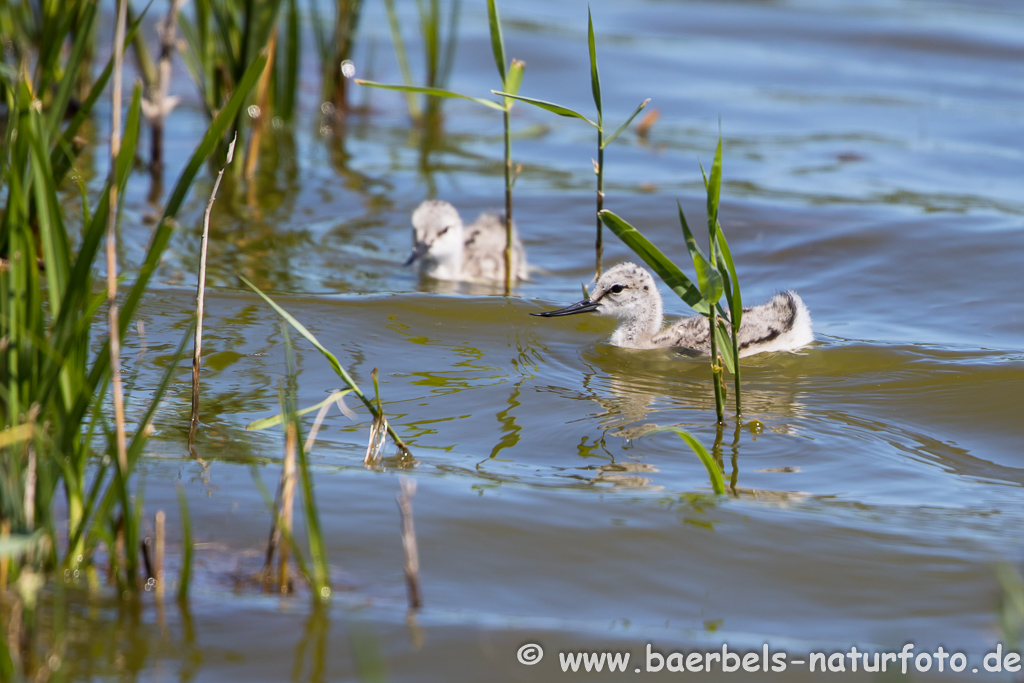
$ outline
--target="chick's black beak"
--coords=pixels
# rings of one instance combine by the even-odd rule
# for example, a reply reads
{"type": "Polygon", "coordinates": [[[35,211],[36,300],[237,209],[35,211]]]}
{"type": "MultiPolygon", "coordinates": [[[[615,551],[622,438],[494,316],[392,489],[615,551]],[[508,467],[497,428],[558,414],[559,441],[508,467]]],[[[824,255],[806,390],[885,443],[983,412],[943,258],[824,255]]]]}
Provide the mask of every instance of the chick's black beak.
{"type": "Polygon", "coordinates": [[[413,251],[403,265],[408,267],[429,250],[429,245],[423,242],[417,242],[414,246],[413,251]]]}
{"type": "Polygon", "coordinates": [[[585,300],[575,303],[567,307],[561,309],[530,314],[534,316],[545,317],[557,317],[590,312],[594,312],[601,304],[586,298],[585,300]]]}

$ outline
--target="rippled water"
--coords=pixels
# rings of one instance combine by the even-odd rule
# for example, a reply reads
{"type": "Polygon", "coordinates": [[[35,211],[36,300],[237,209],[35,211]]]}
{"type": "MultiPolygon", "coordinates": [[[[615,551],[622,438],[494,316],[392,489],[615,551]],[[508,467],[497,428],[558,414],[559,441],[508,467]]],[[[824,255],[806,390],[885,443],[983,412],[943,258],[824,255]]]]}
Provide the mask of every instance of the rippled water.
{"type": "MultiPolygon", "coordinates": [[[[607,206],[635,224],[681,264],[688,263],[675,215],[677,197],[696,225],[704,218],[698,157],[711,161],[720,120],[725,152],[722,214],[748,303],[784,288],[798,289],[813,314],[818,342],[799,353],[751,357],[744,365],[745,426],[727,427],[718,443],[730,495],[714,496],[702,465],[674,434],[644,435],[649,426],[682,425],[710,447],[717,440],[707,364],[663,352],[631,352],[605,345],[612,322],[592,316],[542,320],[526,314],[575,301],[593,270],[593,134],[581,123],[517,105],[513,154],[523,165],[514,213],[536,274],[511,295],[425,283],[399,265],[409,250],[409,213],[429,194],[455,201],[466,219],[502,203],[500,117],[471,103],[448,103],[442,148],[422,159],[400,95],[357,91],[372,113],[352,119],[342,140],[311,118],[275,135],[276,168],[262,173],[253,204],[241,188],[225,187],[213,225],[200,452],[208,468],[186,457],[187,367],[164,409],[144,468],[147,508],[177,511],[172,482],[185,483],[200,544],[192,613],[127,612],[108,602],[71,602],[71,623],[82,625],[66,657],[75,680],[371,680],[365,653],[379,649],[390,680],[543,680],[559,678],[557,651],[710,648],[837,651],[855,644],[896,651],[905,643],[968,652],[975,667],[999,639],[997,563],[1021,563],[1024,471],[1018,430],[1024,375],[1024,298],[1022,293],[1024,138],[1024,7],[1015,1],[593,2],[607,120],[618,121],[648,96],[661,115],[645,141],[628,132],[607,150],[607,206]],[[415,467],[363,468],[368,422],[330,417],[313,452],[317,492],[334,574],[335,600],[327,612],[311,613],[305,596],[280,599],[257,594],[238,580],[257,569],[269,521],[248,466],[275,482],[282,446],[279,434],[243,432],[248,421],[275,413],[286,364],[278,319],[236,277],[253,278],[314,332],[365,387],[378,366],[386,412],[414,449],[415,467]],[[425,608],[407,625],[396,494],[400,471],[414,477],[425,608]],[[537,667],[517,664],[516,649],[533,641],[549,653],[537,667]]],[[[507,52],[528,62],[521,93],[591,111],[584,2],[504,3],[507,52]]],[[[146,339],[128,339],[136,396],[152,388],[189,319],[204,190],[200,186],[144,311],[146,339]]],[[[479,95],[495,85],[484,9],[475,3],[465,8],[452,87],[479,95]]],[[[372,3],[364,20],[360,75],[398,81],[381,8],[372,3]]],[[[321,356],[300,343],[299,404],[312,405],[341,384],[321,356]]],[[[177,84],[191,104],[175,112],[176,134],[191,140],[206,126],[188,83],[177,84]]],[[[147,214],[145,177],[132,188],[129,217],[147,214]]],[[[149,231],[126,234],[125,266],[144,249],[149,231]]],[[[607,264],[630,256],[608,235],[607,264]]],[[[318,85],[311,79],[303,97],[313,108],[318,85]]],[[[665,299],[671,315],[687,314],[682,302],[665,299]]]]}

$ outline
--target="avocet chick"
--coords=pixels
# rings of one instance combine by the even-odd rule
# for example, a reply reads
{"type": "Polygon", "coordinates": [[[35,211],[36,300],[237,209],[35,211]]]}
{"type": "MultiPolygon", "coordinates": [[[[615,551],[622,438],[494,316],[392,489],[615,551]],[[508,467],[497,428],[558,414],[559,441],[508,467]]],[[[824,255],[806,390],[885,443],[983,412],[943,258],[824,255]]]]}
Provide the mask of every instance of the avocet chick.
{"type": "MultiPolygon", "coordinates": [[[[505,277],[505,259],[506,233],[503,215],[493,212],[481,214],[473,224],[465,228],[458,212],[450,203],[440,200],[425,200],[412,214],[414,248],[405,265],[418,262],[421,274],[440,280],[504,283],[505,277]]],[[[511,268],[514,279],[524,280],[527,276],[525,253],[513,225],[511,268]]]]}
{"type": "MultiPolygon", "coordinates": [[[[589,298],[562,309],[531,314],[536,316],[551,317],[593,312],[614,317],[620,322],[610,339],[612,345],[635,349],[680,348],[696,354],[710,354],[709,325],[705,316],[688,317],[663,328],[663,304],[653,277],[643,268],[628,262],[613,266],[600,277],[589,298]]],[[[792,351],[813,342],[813,335],[810,314],[799,296],[793,290],[777,294],[764,304],[744,308],[738,335],[739,357],[772,351],[792,351]]]]}

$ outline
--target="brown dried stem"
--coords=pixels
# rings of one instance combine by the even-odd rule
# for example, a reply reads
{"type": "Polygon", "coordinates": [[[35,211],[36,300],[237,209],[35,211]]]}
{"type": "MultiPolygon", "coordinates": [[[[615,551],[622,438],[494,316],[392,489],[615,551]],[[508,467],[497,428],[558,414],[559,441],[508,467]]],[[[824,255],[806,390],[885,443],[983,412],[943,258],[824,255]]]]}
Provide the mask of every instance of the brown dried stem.
{"type": "Polygon", "coordinates": [[[194,448],[195,436],[198,425],[199,383],[204,309],[205,301],[205,286],[210,218],[218,190],[225,170],[232,160],[237,136],[237,132],[228,149],[226,161],[220,170],[216,179],[208,202],[205,209],[201,242],[199,274],[197,287],[196,318],[197,322],[194,339],[193,372],[192,383],[192,404],[189,441],[190,450],[194,448]]]}
{"type": "Polygon", "coordinates": [[[416,610],[422,607],[422,599],[419,576],[418,550],[413,520],[412,499],[416,489],[416,481],[403,476],[400,481],[401,491],[396,497],[401,516],[402,530],[402,541],[405,554],[405,561],[404,570],[406,579],[409,604],[410,610],[416,610]]]}
{"type": "Polygon", "coordinates": [[[108,316],[112,384],[116,429],[116,457],[122,477],[127,476],[127,453],[123,390],[121,378],[119,324],[119,312],[116,299],[117,295],[116,230],[118,195],[116,176],[117,159],[120,153],[121,141],[121,107],[122,103],[124,42],[127,8],[127,0],[117,0],[117,21],[115,30],[110,145],[110,185],[106,243],[108,316]]]}

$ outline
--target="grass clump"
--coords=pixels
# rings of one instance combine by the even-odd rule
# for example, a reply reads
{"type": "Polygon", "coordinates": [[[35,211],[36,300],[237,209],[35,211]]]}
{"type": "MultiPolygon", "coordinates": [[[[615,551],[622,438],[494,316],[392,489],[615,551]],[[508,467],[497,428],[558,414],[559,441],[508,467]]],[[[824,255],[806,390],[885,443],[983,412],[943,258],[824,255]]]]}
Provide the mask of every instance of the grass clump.
{"type": "Polygon", "coordinates": [[[718,424],[724,424],[725,391],[722,371],[727,368],[733,375],[737,418],[742,412],[740,367],[738,361],[738,332],[742,318],[742,302],[739,283],[731,253],[718,217],[721,181],[721,164],[722,146],[720,137],[710,175],[704,176],[707,199],[709,256],[705,255],[690,230],[681,207],[677,203],[680,222],[686,244],[695,268],[698,284],[694,284],[680,268],[634,227],[617,215],[607,210],[602,211],[600,216],[604,223],[652,269],[678,296],[698,313],[707,317],[709,321],[711,352],[711,364],[718,424]]]}
{"type": "Polygon", "coordinates": [[[517,99],[564,117],[575,118],[582,120],[594,127],[597,132],[597,158],[594,162],[594,168],[597,179],[596,206],[596,240],[595,244],[596,278],[600,277],[602,269],[603,242],[601,213],[604,205],[604,149],[620,135],[646,106],[650,102],[650,98],[644,100],[624,123],[609,135],[605,134],[600,78],[597,61],[596,44],[591,13],[588,7],[588,42],[592,90],[597,116],[595,121],[576,111],[564,106],[550,102],[519,96],[514,91],[494,92],[507,98],[517,99]]]}
{"type": "MultiPolygon", "coordinates": [[[[82,146],[70,142],[91,111],[108,79],[120,71],[119,48],[70,121],[64,120],[71,89],[85,57],[90,34],[83,28],[75,37],[57,81],[48,80],[44,70],[29,78],[26,68],[0,70],[0,80],[8,114],[0,163],[0,179],[7,202],[0,219],[0,490],[3,494],[0,513],[0,590],[15,583],[37,590],[54,571],[94,573],[97,560],[105,557],[119,592],[137,593],[144,585],[139,576],[141,496],[132,496],[132,480],[160,399],[168,387],[185,348],[181,347],[132,425],[115,416],[113,426],[106,400],[118,360],[116,342],[126,334],[173,231],[174,220],[199,170],[233,120],[266,60],[259,56],[244,73],[232,97],[225,103],[180,175],[154,231],[147,252],[126,291],[118,295],[116,288],[98,292],[93,276],[105,234],[120,222],[125,187],[133,170],[142,118],[141,87],[134,88],[119,145],[113,145],[109,178],[97,196],[82,188],[80,233],[69,230],[60,186],[82,146]],[[119,304],[105,332],[98,321],[109,296],[119,304]]],[[[131,42],[134,27],[125,28],[123,23],[116,33],[120,48],[131,42]]],[[[55,31],[70,20],[58,13],[45,15],[55,31]]],[[[28,610],[35,602],[22,591],[23,606],[28,610]]],[[[120,113],[120,104],[115,95],[112,109],[120,113]]]]}

